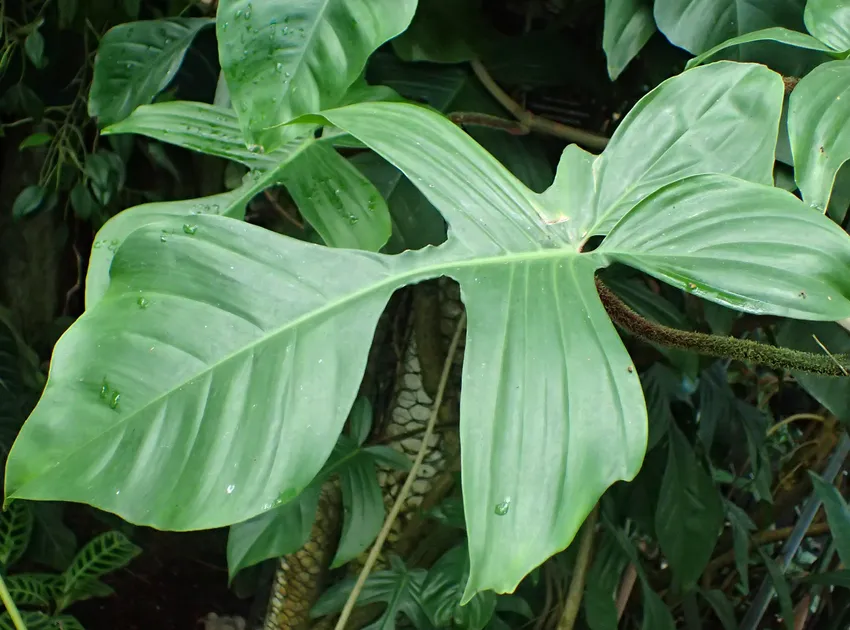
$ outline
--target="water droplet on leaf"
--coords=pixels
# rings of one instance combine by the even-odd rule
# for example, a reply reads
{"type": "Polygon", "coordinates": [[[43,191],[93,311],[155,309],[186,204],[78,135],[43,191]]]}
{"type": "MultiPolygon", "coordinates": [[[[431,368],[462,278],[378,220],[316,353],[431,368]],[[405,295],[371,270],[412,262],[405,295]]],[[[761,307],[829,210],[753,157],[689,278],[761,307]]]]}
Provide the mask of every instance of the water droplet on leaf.
{"type": "Polygon", "coordinates": [[[149,306],[150,302],[146,297],[140,296],[137,300],[137,304],[141,309],[145,309],[149,306]]]}
{"type": "Polygon", "coordinates": [[[509,512],[511,501],[511,497],[506,497],[504,500],[496,505],[494,510],[496,515],[503,516],[509,512]]]}
{"type": "Polygon", "coordinates": [[[184,233],[188,234],[189,235],[194,235],[197,231],[197,225],[185,224],[184,223],[183,228],[184,233]]]}
{"type": "Polygon", "coordinates": [[[121,394],[117,391],[113,391],[109,403],[110,409],[115,409],[118,407],[121,394]]]}
{"type": "Polygon", "coordinates": [[[226,490],[227,494],[231,494],[234,490],[235,489],[235,485],[231,484],[227,486],[226,490]]]}

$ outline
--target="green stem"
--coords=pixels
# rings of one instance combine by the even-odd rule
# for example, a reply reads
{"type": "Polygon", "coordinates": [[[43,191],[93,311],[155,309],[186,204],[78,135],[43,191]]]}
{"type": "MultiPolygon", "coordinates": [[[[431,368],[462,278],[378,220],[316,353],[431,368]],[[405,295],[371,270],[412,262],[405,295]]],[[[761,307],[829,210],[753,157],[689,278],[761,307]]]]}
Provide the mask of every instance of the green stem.
{"type": "Polygon", "coordinates": [[[779,369],[801,371],[827,376],[845,377],[850,375],[850,358],[846,355],[824,355],[778,347],[742,339],[680,330],[648,321],[630,308],[597,278],[596,285],[603,304],[611,319],[619,326],[642,340],[659,345],[692,351],[708,356],[733,359],[779,369]]]}
{"type": "Polygon", "coordinates": [[[0,574],[0,598],[9,614],[16,630],[27,630],[26,626],[8,590],[5,581],[0,574]]]}

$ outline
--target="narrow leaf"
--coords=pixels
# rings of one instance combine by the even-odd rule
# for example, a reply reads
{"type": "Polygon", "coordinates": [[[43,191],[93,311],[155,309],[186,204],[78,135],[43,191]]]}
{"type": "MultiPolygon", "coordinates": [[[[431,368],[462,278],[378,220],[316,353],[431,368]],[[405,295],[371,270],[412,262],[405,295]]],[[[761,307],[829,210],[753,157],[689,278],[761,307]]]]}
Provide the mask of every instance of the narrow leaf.
{"type": "Polygon", "coordinates": [[[651,3],[644,0],[605,0],[605,8],[603,38],[603,49],[606,53],[608,73],[611,80],[616,80],[629,63],[640,51],[656,30],[651,3]]]}
{"type": "Polygon", "coordinates": [[[368,548],[378,535],[386,515],[383,497],[377,481],[375,465],[369,458],[361,456],[347,464],[340,473],[340,479],[345,517],[338,548],[331,565],[332,568],[340,567],[357,557],[368,548]]]}
{"type": "Polygon", "coordinates": [[[722,51],[732,47],[755,42],[772,41],[799,48],[824,52],[833,52],[831,48],[818,39],[807,34],[780,27],[772,27],[742,34],[722,42],[700,54],[688,61],[686,68],[689,69],[702,64],[722,51]]]}
{"type": "Polygon", "coordinates": [[[761,556],[777,594],[781,612],[781,616],[785,627],[789,630],[794,630],[794,614],[793,603],[791,599],[790,587],[787,582],[783,571],[776,561],[767,554],[761,547],[757,547],[758,552],[761,556]]]}
{"type": "Polygon", "coordinates": [[[185,54],[197,34],[202,28],[212,25],[213,20],[206,18],[174,18],[162,20],[137,21],[115,26],[104,35],[99,44],[88,103],[89,116],[97,119],[102,127],[122,120],[137,107],[151,102],[156,95],[169,84],[182,63],[185,54]]]}
{"type": "Polygon", "coordinates": [[[739,626],[735,617],[734,608],[732,604],[728,599],[723,591],[719,590],[702,590],[701,588],[700,592],[704,598],[708,601],[725,630],[738,630],[739,626]]]}
{"type": "Polygon", "coordinates": [[[810,471],[809,473],[816,493],[823,502],[831,534],[835,542],[838,554],[845,566],[850,562],[850,509],[841,494],[835,486],[826,482],[815,473],[810,471]]]}

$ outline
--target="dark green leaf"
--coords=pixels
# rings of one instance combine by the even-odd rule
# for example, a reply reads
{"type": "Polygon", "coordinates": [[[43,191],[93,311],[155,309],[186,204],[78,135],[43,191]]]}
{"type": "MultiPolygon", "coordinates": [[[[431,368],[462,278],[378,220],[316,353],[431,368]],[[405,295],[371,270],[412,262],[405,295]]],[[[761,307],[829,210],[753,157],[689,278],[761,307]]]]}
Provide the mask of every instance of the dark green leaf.
{"type": "Polygon", "coordinates": [[[33,521],[33,515],[29,503],[22,501],[13,501],[0,515],[0,564],[7,568],[13,565],[23,554],[29,543],[32,531],[33,521]]]}
{"type": "Polygon", "coordinates": [[[44,51],[45,43],[44,38],[38,30],[32,30],[24,41],[24,49],[28,58],[36,68],[41,68],[45,66],[44,51]]]}
{"type": "Polygon", "coordinates": [[[23,189],[16,198],[12,207],[12,216],[16,219],[20,219],[31,214],[41,209],[45,200],[46,192],[44,188],[38,185],[32,185],[23,189]]]}
{"type": "MultiPolygon", "coordinates": [[[[23,611],[20,613],[27,630],[83,630],[79,624],[60,626],[60,620],[63,624],[67,616],[63,615],[57,617],[53,617],[41,612],[27,611],[23,611]]],[[[19,630],[6,611],[0,617],[0,630],[19,630]]]]}
{"type": "Polygon", "coordinates": [[[464,607],[460,604],[469,569],[469,557],[466,543],[453,548],[446,553],[430,568],[423,584],[421,602],[435,628],[452,627],[468,630],[482,630],[492,618],[496,605],[496,595],[490,591],[478,593],[464,607]]]}
{"type": "Polygon", "coordinates": [[[789,99],[788,130],[793,156],[795,178],[804,199],[812,208],[824,213],[828,206],[836,176],[842,165],[850,159],[850,129],[846,123],[850,116],[850,59],[823,64],[804,77],[796,86],[789,99]]]}
{"type": "Polygon", "coordinates": [[[834,50],[840,52],[850,52],[850,13],[846,4],[841,0],[808,0],[805,8],[804,19],[807,30],[813,35],[830,46],[834,50]]]}
{"type": "Polygon", "coordinates": [[[28,136],[20,143],[19,148],[21,150],[28,148],[43,146],[51,141],[53,136],[51,134],[38,132],[40,133],[35,133],[28,136]]]}
{"type": "Polygon", "coordinates": [[[8,113],[32,117],[38,122],[42,117],[44,112],[44,104],[37,94],[30,88],[21,82],[14,85],[7,89],[0,102],[4,111],[8,113]]]}
{"type": "Polygon", "coordinates": [[[643,588],[643,603],[644,611],[642,628],[657,630],[675,630],[675,624],[671,613],[659,595],[654,591],[644,581],[643,588]]]}
{"type": "Polygon", "coordinates": [[[82,181],[79,181],[70,192],[70,201],[75,214],[78,218],[85,221],[90,220],[101,206],[95,200],[86,184],[82,181]]]}
{"type": "Polygon", "coordinates": [[[590,630],[616,630],[618,625],[617,612],[613,590],[603,589],[598,583],[588,580],[585,590],[583,601],[585,619],[590,630]]]}
{"type": "Polygon", "coordinates": [[[405,454],[400,452],[392,447],[379,445],[364,447],[363,452],[371,456],[377,464],[400,470],[409,470],[412,464],[410,458],[405,454]]]}
{"type": "Polygon", "coordinates": [[[673,420],[671,405],[673,401],[682,398],[682,375],[678,373],[661,363],[655,363],[640,376],[649,418],[649,435],[647,445],[648,450],[653,449],[667,433],[669,427],[673,420]]]}
{"type": "Polygon", "coordinates": [[[213,20],[205,18],[173,18],[164,20],[137,21],[118,25],[109,30],[100,42],[95,63],[93,80],[88,102],[88,111],[90,116],[97,119],[101,126],[109,125],[124,119],[138,106],[150,103],[158,93],[168,85],[181,65],[185,54],[198,32],[203,28],[213,24],[213,20]]]}
{"type": "Polygon", "coordinates": [[[369,436],[372,427],[373,417],[372,407],[370,401],[366,398],[361,396],[356,399],[349,414],[350,432],[351,436],[360,447],[369,436]]]}
{"type": "Polygon", "coordinates": [[[608,73],[611,80],[616,80],[629,63],[640,51],[656,30],[651,3],[646,0],[605,0],[605,9],[603,39],[603,48],[606,53],[608,73]]]}
{"type": "Polygon", "coordinates": [[[76,536],[65,524],[62,519],[64,506],[59,503],[39,502],[31,505],[34,517],[33,530],[31,541],[27,551],[27,558],[60,571],[64,570],[73,560],[77,546],[76,536]]]}
{"type": "Polygon", "coordinates": [[[756,526],[746,512],[732,502],[724,500],[726,515],[732,528],[733,546],[735,557],[736,568],[741,579],[741,584],[744,592],[749,593],[749,560],[750,532],[755,530],[756,526]]]}
{"type": "Polygon", "coordinates": [[[95,153],[87,155],[84,168],[85,175],[90,179],[91,188],[98,203],[103,206],[107,206],[123,185],[125,177],[125,168],[119,157],[111,151],[100,150],[95,153]]]}
{"type": "Polygon", "coordinates": [[[799,0],[656,0],[654,14],[659,29],[670,41],[694,54],[699,54],[728,39],[754,31],[775,26],[801,28],[803,2],[799,0]]]}
{"type": "Polygon", "coordinates": [[[840,570],[824,573],[810,575],[805,577],[804,582],[812,584],[822,584],[842,587],[850,589],[850,569],[842,569],[840,570]]]}
{"type": "Polygon", "coordinates": [[[62,29],[70,27],[76,17],[78,6],[78,0],[58,0],[59,26],[62,29]]]}
{"type": "Polygon", "coordinates": [[[668,462],[660,492],[655,525],[659,543],[678,583],[686,589],[694,585],[710,558],[723,523],[723,510],[720,496],[711,479],[699,462],[684,435],[674,424],[670,427],[669,438],[668,462]]]}
{"type": "Polygon", "coordinates": [[[527,619],[534,619],[534,613],[527,601],[520,596],[515,594],[509,595],[501,595],[496,598],[496,612],[508,612],[513,613],[527,619]]]}
{"type": "Polygon", "coordinates": [[[336,569],[357,557],[368,548],[378,535],[386,515],[386,510],[380,487],[377,481],[375,465],[369,458],[357,457],[343,467],[340,473],[340,479],[345,517],[339,544],[331,566],[336,569]]]}
{"type": "Polygon", "coordinates": [[[789,630],[794,630],[794,616],[793,603],[791,599],[790,589],[782,569],[762,548],[757,546],[757,550],[761,556],[777,594],[781,612],[781,616],[785,626],[789,630]]]}
{"type": "Polygon", "coordinates": [[[353,0],[329,0],[296,6],[285,0],[254,2],[250,0],[221,0],[218,7],[216,25],[220,61],[240,123],[249,144],[263,146],[268,151],[282,145],[285,138],[291,138],[290,130],[280,125],[306,113],[316,112],[338,105],[349,87],[361,74],[371,53],[383,43],[402,32],[410,23],[416,7],[416,0],[373,0],[367,4],[353,0]]]}
{"type": "Polygon", "coordinates": [[[230,582],[239,571],[268,559],[295,552],[308,541],[316,515],[320,493],[320,485],[311,485],[294,499],[285,504],[270,508],[254,518],[230,527],[227,546],[227,560],[229,578],[230,582]]]}
{"type": "Polygon", "coordinates": [[[430,511],[429,515],[442,524],[451,527],[463,530],[465,527],[465,522],[462,498],[458,496],[448,497],[430,511]]]}
{"type": "Polygon", "coordinates": [[[701,589],[700,592],[704,598],[708,601],[725,630],[738,630],[738,624],[735,616],[733,604],[727,598],[723,591],[717,590],[710,590],[706,591],[701,589]]]}
{"type": "MultiPolygon", "coordinates": [[[[782,346],[822,354],[825,348],[830,353],[834,354],[850,353],[850,334],[838,324],[830,322],[821,323],[798,321],[784,321],[777,330],[777,342],[782,346]]],[[[850,379],[823,377],[801,372],[794,372],[793,375],[803,389],[844,423],[850,423],[850,408],[847,403],[850,398],[850,379]]]]}
{"type": "Polygon", "coordinates": [[[839,491],[830,483],[826,482],[814,472],[809,471],[816,494],[823,502],[831,534],[834,540],[838,554],[845,566],[850,565],[850,509],[839,491]]]}

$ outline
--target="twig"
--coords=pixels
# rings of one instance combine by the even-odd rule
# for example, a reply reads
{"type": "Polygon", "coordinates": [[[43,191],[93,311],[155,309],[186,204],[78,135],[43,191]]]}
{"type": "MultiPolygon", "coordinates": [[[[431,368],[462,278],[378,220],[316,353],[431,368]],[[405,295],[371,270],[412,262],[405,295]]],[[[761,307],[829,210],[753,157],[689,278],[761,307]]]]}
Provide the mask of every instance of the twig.
{"type": "Polygon", "coordinates": [[[451,113],[447,116],[451,121],[458,125],[480,126],[502,130],[512,135],[527,135],[531,130],[521,123],[496,116],[475,112],[464,112],[460,111],[451,113]]]}
{"type": "Polygon", "coordinates": [[[281,206],[268,189],[266,189],[263,194],[267,200],[272,206],[283,218],[287,220],[300,230],[304,229],[304,223],[300,221],[281,206]]]}
{"type": "Polygon", "coordinates": [[[371,570],[375,564],[393,524],[405,502],[426,454],[442,402],[454,358],[466,320],[465,311],[460,318],[450,344],[444,364],[432,409],[421,445],[408,475],[383,525],[341,613],[334,630],[343,630],[353,610],[359,595],[371,570]]]}
{"type": "Polygon", "coordinates": [[[769,436],[773,434],[782,427],[799,420],[809,420],[822,423],[826,421],[823,416],[809,413],[799,413],[790,416],[775,424],[768,428],[766,435],[769,436]]]}
{"type": "Polygon", "coordinates": [[[7,588],[5,581],[1,575],[0,578],[0,597],[13,623],[16,630],[27,630],[26,626],[7,588]]]}
{"type": "Polygon", "coordinates": [[[573,576],[570,585],[563,613],[556,630],[572,630],[576,621],[584,591],[585,582],[590,560],[599,508],[597,503],[586,520],[583,528],[573,576]]]}
{"type": "Polygon", "coordinates": [[[530,130],[560,138],[567,141],[582,145],[596,151],[601,151],[607,146],[609,139],[603,136],[581,129],[553,121],[536,115],[526,110],[509,96],[493,79],[479,60],[472,60],[471,65],[474,73],[489,93],[525,127],[530,130]]]}

